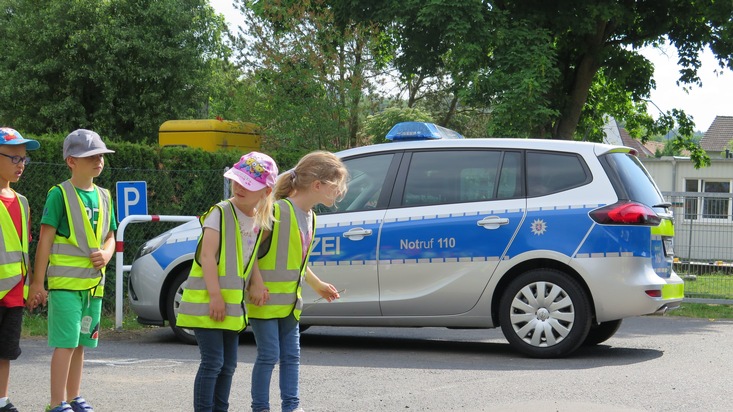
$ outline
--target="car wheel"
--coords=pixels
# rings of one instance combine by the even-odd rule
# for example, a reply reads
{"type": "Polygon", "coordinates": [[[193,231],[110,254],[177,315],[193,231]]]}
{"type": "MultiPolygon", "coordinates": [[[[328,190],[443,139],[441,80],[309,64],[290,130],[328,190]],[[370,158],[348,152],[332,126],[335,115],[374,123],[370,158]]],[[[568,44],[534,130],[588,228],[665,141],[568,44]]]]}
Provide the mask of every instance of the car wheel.
{"type": "Polygon", "coordinates": [[[621,325],[622,319],[609,321],[598,324],[593,324],[590,329],[588,335],[583,344],[590,346],[599,344],[609,339],[617,332],[621,325]]]}
{"type": "Polygon", "coordinates": [[[500,299],[499,320],[504,336],[516,350],[531,357],[542,358],[552,358],[565,356],[576,350],[585,340],[591,324],[591,315],[589,301],[583,288],[571,277],[560,271],[552,269],[535,269],[522,274],[508,284],[500,299]]]}
{"type": "Polygon", "coordinates": [[[196,338],[192,329],[180,328],[176,326],[176,317],[185,285],[187,280],[190,269],[190,267],[186,267],[177,274],[168,292],[166,304],[168,321],[171,328],[177,338],[181,341],[188,344],[197,344],[196,338]]]}

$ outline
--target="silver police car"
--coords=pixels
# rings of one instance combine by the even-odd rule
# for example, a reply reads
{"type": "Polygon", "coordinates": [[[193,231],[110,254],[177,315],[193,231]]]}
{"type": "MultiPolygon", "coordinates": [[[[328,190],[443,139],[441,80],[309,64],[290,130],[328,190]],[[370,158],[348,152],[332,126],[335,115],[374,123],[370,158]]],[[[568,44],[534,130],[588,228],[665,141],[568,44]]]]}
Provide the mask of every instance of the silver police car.
{"type": "MultiPolygon", "coordinates": [[[[333,208],[318,207],[317,231],[310,260],[314,272],[343,291],[338,302],[321,303],[310,289],[305,287],[302,325],[485,328],[500,327],[512,347],[529,357],[550,358],[569,355],[582,345],[594,345],[609,339],[618,330],[623,318],[663,312],[678,307],[683,298],[683,282],[672,269],[674,230],[670,207],[631,148],[584,142],[522,139],[464,139],[456,133],[428,123],[407,122],[396,125],[387,137],[393,142],[337,152],[351,173],[346,197],[333,208]]],[[[141,323],[162,325],[167,321],[181,341],[195,342],[191,332],[175,327],[175,313],[201,230],[196,220],[166,232],[146,243],[136,255],[129,279],[129,300],[141,323]]]]}

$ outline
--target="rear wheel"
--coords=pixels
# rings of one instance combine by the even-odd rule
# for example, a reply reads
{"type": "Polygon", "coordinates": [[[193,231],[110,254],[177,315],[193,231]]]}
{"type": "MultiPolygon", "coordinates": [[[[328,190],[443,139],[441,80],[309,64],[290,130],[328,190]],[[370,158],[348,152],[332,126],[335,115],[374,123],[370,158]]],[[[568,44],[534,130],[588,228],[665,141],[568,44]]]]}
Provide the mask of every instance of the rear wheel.
{"type": "Polygon", "coordinates": [[[591,325],[591,314],[589,300],[584,290],[577,281],[561,271],[550,269],[535,269],[522,274],[508,284],[500,300],[499,319],[503,333],[511,345],[520,352],[531,357],[542,358],[552,358],[566,356],[576,350],[585,340],[591,325]]]}
{"type": "Polygon", "coordinates": [[[600,344],[600,343],[604,342],[610,338],[617,332],[621,325],[622,319],[609,321],[598,324],[593,324],[590,329],[588,335],[583,344],[588,346],[600,344]]]}
{"type": "Polygon", "coordinates": [[[184,287],[185,287],[190,269],[190,267],[186,267],[179,271],[169,289],[166,303],[167,315],[169,324],[176,337],[181,341],[188,344],[197,344],[196,338],[192,329],[187,329],[176,327],[176,317],[179,308],[184,287]]]}

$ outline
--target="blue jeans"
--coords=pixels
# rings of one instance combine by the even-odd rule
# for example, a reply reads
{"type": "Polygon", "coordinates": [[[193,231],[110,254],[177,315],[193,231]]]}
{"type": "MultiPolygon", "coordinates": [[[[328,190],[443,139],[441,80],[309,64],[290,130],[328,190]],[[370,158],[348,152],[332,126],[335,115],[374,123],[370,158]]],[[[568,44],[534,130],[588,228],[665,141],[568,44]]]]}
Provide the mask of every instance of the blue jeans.
{"type": "Polygon", "coordinates": [[[299,408],[299,390],[298,385],[300,357],[299,323],[292,314],[286,318],[272,319],[250,319],[250,324],[255,337],[257,348],[257,357],[253,368],[251,388],[252,404],[252,411],[257,412],[270,409],[269,399],[271,376],[276,363],[280,362],[280,374],[279,381],[283,412],[289,412],[299,408]]]}
{"type": "Polygon", "coordinates": [[[201,362],[194,383],[194,412],[223,411],[228,411],[229,405],[229,398],[233,374],[237,365],[237,355],[239,339],[238,332],[228,330],[199,328],[201,329],[194,329],[201,355],[201,362]]]}

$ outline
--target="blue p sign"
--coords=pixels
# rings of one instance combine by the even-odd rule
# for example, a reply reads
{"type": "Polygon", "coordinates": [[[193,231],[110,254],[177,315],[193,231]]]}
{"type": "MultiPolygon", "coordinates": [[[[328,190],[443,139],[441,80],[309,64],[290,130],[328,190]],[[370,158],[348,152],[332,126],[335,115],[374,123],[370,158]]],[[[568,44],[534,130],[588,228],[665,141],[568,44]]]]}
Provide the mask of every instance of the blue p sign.
{"type": "Polygon", "coordinates": [[[121,181],[116,183],[117,214],[118,222],[131,215],[148,215],[147,198],[147,183],[144,181],[121,181]]]}

